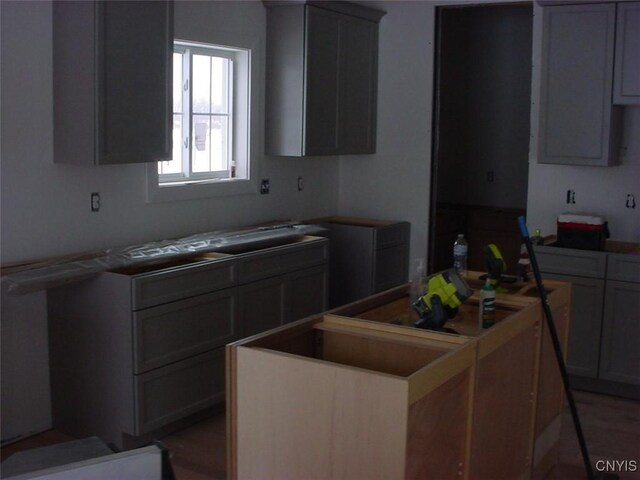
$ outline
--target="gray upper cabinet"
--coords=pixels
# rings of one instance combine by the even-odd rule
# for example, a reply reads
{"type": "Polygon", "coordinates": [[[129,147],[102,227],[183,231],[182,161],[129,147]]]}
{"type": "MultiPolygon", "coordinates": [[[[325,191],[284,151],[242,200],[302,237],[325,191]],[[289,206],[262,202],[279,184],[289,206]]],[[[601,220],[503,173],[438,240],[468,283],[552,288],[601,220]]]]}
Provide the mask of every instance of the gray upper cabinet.
{"type": "Polygon", "coordinates": [[[640,2],[618,3],[617,10],[616,43],[614,78],[614,91],[613,98],[614,104],[629,105],[640,105],[640,2]]]}
{"type": "Polygon", "coordinates": [[[59,163],[92,164],[109,164],[151,162],[171,158],[172,115],[173,1],[65,1],[53,3],[54,153],[54,162],[59,163]]]}
{"type": "Polygon", "coordinates": [[[543,163],[578,165],[607,166],[617,164],[617,150],[620,137],[621,109],[612,106],[612,100],[616,4],[585,4],[579,5],[545,6],[543,13],[538,162],[543,163]]]}
{"type": "Polygon", "coordinates": [[[376,140],[378,23],[384,12],[344,2],[307,2],[284,5],[280,2],[264,2],[267,7],[267,48],[266,153],[270,155],[300,156],[374,153],[376,140]]]}

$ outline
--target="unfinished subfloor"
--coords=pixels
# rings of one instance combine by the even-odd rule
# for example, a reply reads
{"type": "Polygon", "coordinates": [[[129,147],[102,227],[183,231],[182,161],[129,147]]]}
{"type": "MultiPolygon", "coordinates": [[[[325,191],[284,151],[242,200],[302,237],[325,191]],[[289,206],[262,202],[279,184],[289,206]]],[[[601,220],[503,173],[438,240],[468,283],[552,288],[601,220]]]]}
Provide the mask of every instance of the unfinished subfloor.
{"type": "MultiPolygon", "coordinates": [[[[635,461],[637,467],[635,472],[619,472],[621,480],[640,480],[640,457],[638,457],[638,447],[640,443],[640,402],[626,399],[577,391],[575,397],[590,454],[594,465],[597,460],[622,460],[635,461]]],[[[164,438],[163,442],[171,450],[173,467],[178,480],[222,480],[226,478],[226,456],[225,419],[224,414],[220,413],[206,420],[164,438]]],[[[560,461],[547,478],[554,480],[569,480],[586,478],[581,456],[568,408],[564,409],[560,447],[560,461]]],[[[2,448],[1,455],[3,460],[13,453],[18,451],[66,441],[73,438],[52,430],[2,448]]]]}

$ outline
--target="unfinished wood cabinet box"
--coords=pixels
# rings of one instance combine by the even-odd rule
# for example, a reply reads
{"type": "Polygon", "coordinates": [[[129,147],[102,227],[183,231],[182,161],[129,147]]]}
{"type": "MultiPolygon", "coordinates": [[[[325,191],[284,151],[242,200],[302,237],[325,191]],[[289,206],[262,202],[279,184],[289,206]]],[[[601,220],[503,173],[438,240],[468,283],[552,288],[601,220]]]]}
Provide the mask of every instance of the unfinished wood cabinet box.
{"type": "Polygon", "coordinates": [[[362,317],[358,319],[329,316],[308,319],[227,347],[229,454],[229,478],[241,478],[290,478],[530,478],[539,419],[537,411],[542,310],[539,299],[523,296],[500,297],[497,302],[497,324],[489,330],[479,331],[477,298],[464,305],[451,326],[462,335],[431,332],[379,322],[412,323],[406,285],[333,310],[334,314],[362,317]]]}
{"type": "Polygon", "coordinates": [[[470,427],[474,372],[475,342],[463,337],[441,335],[414,329],[330,315],[326,315],[227,347],[227,367],[231,369],[228,402],[230,438],[229,478],[296,479],[327,478],[455,478],[467,468],[467,438],[470,427]]]}
{"type": "MultiPolygon", "coordinates": [[[[540,349],[537,386],[534,434],[534,446],[532,460],[532,478],[537,479],[544,478],[558,461],[558,446],[560,438],[561,416],[564,404],[564,389],[549,330],[540,304],[540,349]]],[[[566,358],[569,328],[571,293],[571,284],[564,282],[545,280],[544,284],[559,340],[566,358]]],[[[503,302],[538,303],[538,293],[534,282],[502,285],[506,292],[497,292],[497,298],[503,302]]],[[[471,287],[477,291],[482,285],[479,272],[469,272],[468,280],[471,287]]]]}

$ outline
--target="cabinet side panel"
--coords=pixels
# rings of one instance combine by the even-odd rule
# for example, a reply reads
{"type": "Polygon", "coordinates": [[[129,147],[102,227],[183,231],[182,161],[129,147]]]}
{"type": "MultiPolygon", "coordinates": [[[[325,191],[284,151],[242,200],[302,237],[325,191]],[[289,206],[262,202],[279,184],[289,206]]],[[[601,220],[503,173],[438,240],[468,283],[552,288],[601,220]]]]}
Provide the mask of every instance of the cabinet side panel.
{"type": "Polygon", "coordinates": [[[375,229],[363,226],[331,224],[324,225],[331,230],[330,277],[330,304],[332,308],[341,305],[366,297],[374,293],[373,275],[374,267],[374,239],[375,229]]]}
{"type": "Polygon", "coordinates": [[[402,379],[286,355],[243,347],[237,347],[236,386],[237,412],[232,417],[237,423],[237,474],[240,479],[263,478],[282,479],[286,478],[403,479],[407,430],[407,382],[402,379]]]}
{"type": "Polygon", "coordinates": [[[53,2],[52,8],[53,20],[53,62],[54,162],[59,163],[92,164],[94,160],[95,144],[95,133],[94,128],[96,116],[95,65],[95,34],[94,21],[95,9],[94,2],[82,1],[53,2]]]}
{"type": "Polygon", "coordinates": [[[131,433],[133,429],[133,401],[131,305],[128,282],[122,282],[107,273],[93,279],[49,290],[48,297],[53,426],[63,432],[69,433],[80,438],[94,435],[122,447],[122,432],[131,433]]]}
{"type": "Polygon", "coordinates": [[[267,8],[266,112],[265,121],[265,150],[267,155],[302,156],[303,96],[304,50],[304,5],[271,7],[267,8]]]}
{"type": "Polygon", "coordinates": [[[471,414],[469,407],[472,379],[472,369],[467,369],[444,383],[422,399],[412,404],[409,411],[406,478],[415,480],[430,478],[437,479],[458,478],[465,469],[467,437],[467,420],[471,414]]]}
{"type": "Polygon", "coordinates": [[[529,470],[531,464],[534,402],[537,375],[538,331],[533,324],[478,361],[477,369],[471,451],[471,465],[470,478],[522,478],[529,470]]]}

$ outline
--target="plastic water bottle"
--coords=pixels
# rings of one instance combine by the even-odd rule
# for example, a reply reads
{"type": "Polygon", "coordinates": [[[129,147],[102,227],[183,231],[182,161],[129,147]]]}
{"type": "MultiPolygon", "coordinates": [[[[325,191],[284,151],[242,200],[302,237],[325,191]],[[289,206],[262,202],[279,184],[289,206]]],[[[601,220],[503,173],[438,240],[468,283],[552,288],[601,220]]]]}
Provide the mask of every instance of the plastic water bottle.
{"type": "Polygon", "coordinates": [[[453,248],[453,257],[454,261],[453,266],[456,271],[462,276],[465,276],[467,272],[467,265],[468,245],[465,239],[463,234],[458,234],[455,242],[453,248]]]}
{"type": "Polygon", "coordinates": [[[491,283],[489,278],[487,278],[485,284],[480,291],[479,316],[479,325],[481,329],[489,328],[495,324],[495,300],[496,296],[495,291],[491,283]]]}
{"type": "Polygon", "coordinates": [[[412,304],[419,298],[423,296],[425,292],[426,286],[426,273],[424,259],[420,258],[415,260],[414,259],[414,264],[413,275],[411,281],[410,296],[410,300],[412,304]]]}

